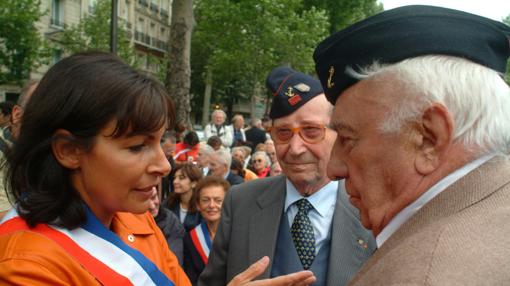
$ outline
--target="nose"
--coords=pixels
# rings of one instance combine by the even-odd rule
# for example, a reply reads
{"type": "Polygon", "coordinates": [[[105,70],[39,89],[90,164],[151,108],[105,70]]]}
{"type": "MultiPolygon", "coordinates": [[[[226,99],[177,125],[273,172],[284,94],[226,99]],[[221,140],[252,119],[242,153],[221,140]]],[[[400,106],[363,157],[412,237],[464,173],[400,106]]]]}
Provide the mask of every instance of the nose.
{"type": "Polygon", "coordinates": [[[156,148],[154,156],[152,161],[148,168],[148,172],[152,174],[154,174],[160,177],[164,177],[164,176],[168,175],[171,170],[171,167],[169,162],[165,155],[163,150],[159,144],[158,144],[156,148]]]}
{"type": "Polygon", "coordinates": [[[336,151],[336,148],[333,148],[332,153],[331,151],[330,159],[328,163],[327,172],[328,177],[332,180],[339,180],[344,179],[348,177],[348,169],[346,164],[340,152],[336,151]]]}
{"type": "Polygon", "coordinates": [[[303,140],[299,135],[300,134],[295,133],[288,143],[289,144],[289,148],[288,151],[291,155],[298,156],[303,153],[305,153],[307,149],[305,145],[306,144],[303,140]]]}

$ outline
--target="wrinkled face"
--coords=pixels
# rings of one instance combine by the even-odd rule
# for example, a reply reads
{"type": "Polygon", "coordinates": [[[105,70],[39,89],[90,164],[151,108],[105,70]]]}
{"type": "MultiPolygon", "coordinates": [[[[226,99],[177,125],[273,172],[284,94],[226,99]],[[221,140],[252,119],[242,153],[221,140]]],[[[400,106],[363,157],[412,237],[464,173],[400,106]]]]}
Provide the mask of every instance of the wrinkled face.
{"type": "Polygon", "coordinates": [[[174,188],[174,192],[178,194],[183,194],[188,192],[192,190],[194,183],[183,173],[181,169],[180,169],[176,171],[175,176],[173,183],[174,188]]]}
{"type": "Polygon", "coordinates": [[[221,215],[221,209],[224,199],[226,191],[220,186],[209,186],[201,189],[197,204],[197,208],[205,221],[210,223],[219,222],[221,215]]]}
{"type": "Polygon", "coordinates": [[[260,172],[264,170],[267,166],[268,165],[264,157],[264,156],[257,155],[252,158],[253,169],[254,167],[255,171],[260,172]]]}
{"type": "Polygon", "coordinates": [[[151,198],[157,193],[156,189],[162,177],[167,175],[170,171],[170,166],[160,145],[161,137],[165,129],[143,135],[115,138],[110,136],[116,127],[116,121],[112,120],[97,135],[91,149],[78,154],[79,165],[71,176],[71,182],[82,198],[96,216],[103,222],[107,222],[117,212],[145,213],[151,205],[151,198]]]}
{"type": "Polygon", "coordinates": [[[387,85],[382,85],[370,80],[363,80],[347,90],[337,99],[331,123],[337,134],[328,168],[328,175],[333,179],[345,178],[345,184],[351,203],[360,210],[362,223],[366,228],[374,230],[374,234],[378,234],[394,215],[398,211],[396,202],[406,195],[406,192],[415,188],[415,179],[413,149],[410,144],[414,140],[406,130],[406,126],[400,133],[384,133],[380,131],[379,127],[386,117],[386,112],[399,101],[394,99],[396,92],[387,85]]]}
{"type": "Polygon", "coordinates": [[[199,150],[197,157],[197,163],[198,167],[203,168],[208,167],[209,163],[209,159],[210,155],[206,155],[203,151],[204,150],[199,150]]]}
{"type": "Polygon", "coordinates": [[[223,124],[225,122],[225,118],[222,113],[218,112],[215,112],[212,116],[213,123],[218,126],[223,124]]]}
{"type": "Polygon", "coordinates": [[[244,126],[244,118],[242,117],[240,117],[235,120],[234,125],[235,129],[237,129],[238,130],[243,128],[244,126]]]}
{"type": "Polygon", "coordinates": [[[234,151],[233,150],[232,156],[237,159],[244,164],[245,159],[245,155],[243,151],[238,149],[234,151]]]}
{"type": "Polygon", "coordinates": [[[212,154],[214,155],[211,155],[211,159],[209,163],[209,166],[211,174],[217,176],[223,177],[228,174],[228,169],[226,165],[222,163],[221,159],[216,155],[212,154]]]}
{"type": "MultiPolygon", "coordinates": [[[[288,143],[280,144],[275,143],[277,159],[281,166],[283,172],[298,189],[306,189],[313,185],[319,185],[326,184],[329,180],[326,174],[327,165],[330,155],[331,148],[336,137],[336,132],[326,128],[325,138],[320,142],[312,144],[305,142],[297,133],[292,137],[288,143]]],[[[331,106],[323,94],[315,97],[291,114],[274,120],[273,126],[295,128],[308,124],[329,124],[331,106]]]]}
{"type": "Polygon", "coordinates": [[[276,151],[276,149],[274,143],[269,143],[271,144],[266,144],[266,152],[268,155],[272,163],[277,162],[276,151]]]}

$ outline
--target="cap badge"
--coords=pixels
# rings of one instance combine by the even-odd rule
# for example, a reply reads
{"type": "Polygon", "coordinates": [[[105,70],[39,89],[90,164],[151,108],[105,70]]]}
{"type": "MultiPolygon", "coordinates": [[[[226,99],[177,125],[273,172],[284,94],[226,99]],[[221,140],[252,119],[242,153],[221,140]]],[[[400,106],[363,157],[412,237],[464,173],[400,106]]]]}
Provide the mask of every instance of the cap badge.
{"type": "Polygon", "coordinates": [[[295,95],[293,91],[293,87],[289,86],[287,89],[287,92],[286,90],[285,95],[287,95],[289,97],[293,97],[295,95]]]}
{"type": "Polygon", "coordinates": [[[333,66],[330,66],[329,71],[329,76],[327,82],[327,88],[332,88],[334,86],[334,82],[332,82],[332,77],[333,79],[334,73],[335,71],[333,66]]]}
{"type": "Polygon", "coordinates": [[[300,83],[296,85],[295,84],[294,88],[303,93],[309,92],[310,90],[310,86],[307,85],[303,83],[300,83]]]}

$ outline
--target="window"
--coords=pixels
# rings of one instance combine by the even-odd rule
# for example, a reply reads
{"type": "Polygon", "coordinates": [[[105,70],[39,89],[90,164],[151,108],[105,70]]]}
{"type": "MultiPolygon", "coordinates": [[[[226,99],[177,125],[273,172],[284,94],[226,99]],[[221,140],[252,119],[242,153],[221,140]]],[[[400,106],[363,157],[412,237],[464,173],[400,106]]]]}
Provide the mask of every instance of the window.
{"type": "Polygon", "coordinates": [[[56,49],[53,51],[52,58],[52,64],[55,64],[61,60],[62,56],[62,50],[58,49],[56,49]]]}
{"type": "Polygon", "coordinates": [[[63,4],[61,0],[52,0],[51,11],[51,17],[50,21],[52,26],[60,27],[64,27],[63,18],[63,4]]]}

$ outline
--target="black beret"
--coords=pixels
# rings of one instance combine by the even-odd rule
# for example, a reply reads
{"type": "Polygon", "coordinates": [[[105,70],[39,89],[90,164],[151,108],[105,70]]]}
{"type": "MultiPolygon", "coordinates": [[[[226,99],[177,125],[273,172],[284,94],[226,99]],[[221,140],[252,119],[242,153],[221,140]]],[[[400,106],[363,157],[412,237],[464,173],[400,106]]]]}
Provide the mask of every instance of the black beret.
{"type": "Polygon", "coordinates": [[[405,59],[431,54],[448,55],[464,58],[504,74],[506,67],[507,59],[510,55],[510,27],[502,23],[476,15],[460,11],[439,7],[418,5],[397,8],[383,12],[356,23],[332,35],[320,43],[316,49],[313,56],[316,64],[316,70],[328,100],[334,104],[338,96],[345,90],[358,81],[345,73],[347,67],[355,69],[371,64],[375,61],[382,63],[396,63],[405,59]]]}
{"type": "Polygon", "coordinates": [[[286,116],[292,113],[314,97],[323,93],[323,90],[320,82],[316,79],[310,76],[287,67],[277,67],[271,71],[266,80],[266,86],[273,94],[272,106],[269,115],[271,119],[274,119],[286,116]]]}

